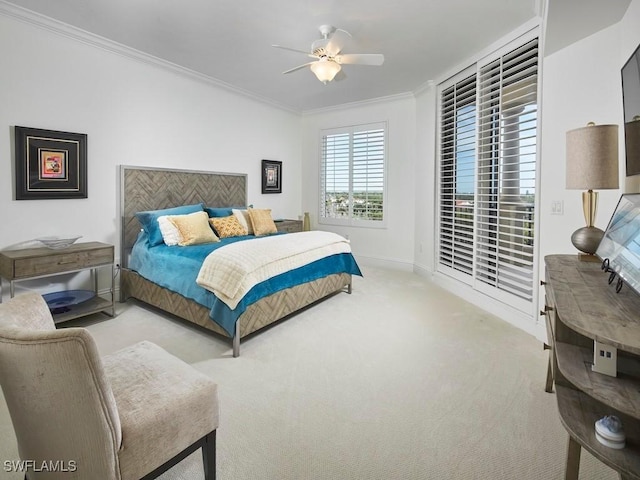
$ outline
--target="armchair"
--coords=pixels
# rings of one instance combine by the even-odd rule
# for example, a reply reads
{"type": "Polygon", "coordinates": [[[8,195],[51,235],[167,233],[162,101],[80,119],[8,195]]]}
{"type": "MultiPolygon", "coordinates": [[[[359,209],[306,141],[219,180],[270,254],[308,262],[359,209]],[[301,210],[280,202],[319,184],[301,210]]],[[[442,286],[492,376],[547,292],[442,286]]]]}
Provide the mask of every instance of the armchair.
{"type": "Polygon", "coordinates": [[[29,480],[41,479],[102,479],[131,480],[154,478],[202,447],[205,479],[214,480],[216,471],[215,454],[216,429],[219,423],[217,385],[209,378],[151,342],[144,341],[101,358],[91,334],[84,328],[56,328],[46,303],[38,293],[26,293],[0,305],[0,382],[16,434],[20,459],[30,467],[25,476],[29,480]]]}

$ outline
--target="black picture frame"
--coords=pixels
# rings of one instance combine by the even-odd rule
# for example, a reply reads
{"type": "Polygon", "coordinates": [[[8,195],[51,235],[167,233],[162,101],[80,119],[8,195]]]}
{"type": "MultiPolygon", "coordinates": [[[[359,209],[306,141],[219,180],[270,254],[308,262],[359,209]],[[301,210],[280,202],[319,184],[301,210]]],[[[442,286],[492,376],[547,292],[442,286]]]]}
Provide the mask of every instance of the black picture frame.
{"type": "Polygon", "coordinates": [[[261,166],[262,166],[262,194],[278,193],[282,193],[282,161],[266,160],[262,160],[261,166]]]}
{"type": "Polygon", "coordinates": [[[86,134],[14,126],[15,150],[15,200],[62,199],[87,198],[87,138],[86,134]]]}

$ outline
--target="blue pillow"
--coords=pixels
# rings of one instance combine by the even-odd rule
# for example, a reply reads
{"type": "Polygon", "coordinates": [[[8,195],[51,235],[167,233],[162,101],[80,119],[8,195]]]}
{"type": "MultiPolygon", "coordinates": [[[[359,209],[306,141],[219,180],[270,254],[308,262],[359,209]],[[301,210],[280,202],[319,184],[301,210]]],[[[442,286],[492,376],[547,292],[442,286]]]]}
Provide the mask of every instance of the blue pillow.
{"type": "Polygon", "coordinates": [[[230,208],[223,208],[205,207],[204,209],[207,213],[210,218],[222,217],[226,217],[232,215],[232,209],[230,208]]]}
{"type": "Polygon", "coordinates": [[[238,209],[246,210],[248,208],[253,208],[253,204],[248,206],[224,207],[204,207],[204,209],[208,214],[210,218],[231,216],[233,214],[232,210],[233,208],[238,209]]]}
{"type": "Polygon", "coordinates": [[[204,204],[200,203],[198,204],[181,206],[158,210],[138,212],[135,215],[148,236],[150,246],[158,245],[162,243],[163,239],[157,219],[161,216],[168,215],[183,215],[203,211],[204,204]]]}

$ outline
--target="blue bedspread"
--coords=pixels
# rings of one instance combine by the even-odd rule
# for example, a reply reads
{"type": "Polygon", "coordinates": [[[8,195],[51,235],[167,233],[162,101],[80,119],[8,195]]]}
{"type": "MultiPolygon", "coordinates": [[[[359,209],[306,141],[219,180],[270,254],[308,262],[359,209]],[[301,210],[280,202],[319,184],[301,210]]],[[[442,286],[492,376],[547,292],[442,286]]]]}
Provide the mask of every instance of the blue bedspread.
{"type": "Polygon", "coordinates": [[[207,255],[218,248],[238,241],[256,239],[253,235],[238,237],[223,238],[220,242],[182,247],[162,244],[150,247],[146,232],[141,232],[132,250],[129,267],[148,280],[190,299],[210,309],[210,317],[217,323],[232,337],[234,333],[236,320],[249,306],[262,298],[287,288],[338,273],[346,273],[362,276],[359,268],[351,253],[333,255],[271,278],[254,286],[239,303],[236,308],[232,310],[212,293],[196,284],[196,279],[201,266],[207,255]]]}

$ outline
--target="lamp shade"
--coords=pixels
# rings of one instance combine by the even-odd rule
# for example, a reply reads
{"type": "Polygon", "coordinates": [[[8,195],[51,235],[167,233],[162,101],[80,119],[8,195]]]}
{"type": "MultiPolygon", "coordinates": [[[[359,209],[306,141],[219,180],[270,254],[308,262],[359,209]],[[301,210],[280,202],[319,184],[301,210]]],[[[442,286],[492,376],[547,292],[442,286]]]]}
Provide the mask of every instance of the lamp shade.
{"type": "Polygon", "coordinates": [[[592,125],[587,126],[566,132],[566,189],[590,190],[611,189],[619,189],[618,144],[618,125],[592,125]]]}
{"type": "Polygon", "coordinates": [[[312,71],[321,82],[325,83],[332,81],[337,73],[341,70],[341,65],[336,62],[323,57],[319,60],[311,64],[310,68],[312,71]]]}

